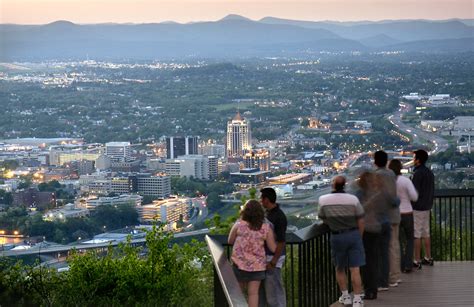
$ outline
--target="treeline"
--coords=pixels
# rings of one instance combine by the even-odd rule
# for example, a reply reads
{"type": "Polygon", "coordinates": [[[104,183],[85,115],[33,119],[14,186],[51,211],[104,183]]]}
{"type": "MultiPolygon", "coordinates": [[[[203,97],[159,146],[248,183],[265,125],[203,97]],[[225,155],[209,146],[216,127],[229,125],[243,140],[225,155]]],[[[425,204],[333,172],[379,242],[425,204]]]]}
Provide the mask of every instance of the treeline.
{"type": "Polygon", "coordinates": [[[171,236],[155,228],[146,234],[146,257],[142,256],[143,249],[130,247],[127,243],[115,249],[110,248],[105,256],[92,252],[84,254],[75,253],[68,258],[69,271],[62,273],[40,266],[25,266],[8,258],[0,258],[0,302],[6,306],[191,306],[196,307],[213,305],[213,283],[212,264],[208,253],[203,243],[192,242],[181,246],[171,244],[171,236]]]}
{"type": "Polygon", "coordinates": [[[9,233],[16,231],[23,235],[31,237],[38,236],[45,237],[46,241],[51,241],[63,244],[69,243],[77,240],[90,238],[97,234],[107,231],[118,229],[139,224],[138,214],[135,208],[129,205],[121,205],[116,208],[112,206],[100,206],[88,217],[67,219],[64,221],[48,221],[44,220],[42,214],[29,215],[26,209],[22,208],[9,208],[6,212],[0,213],[0,229],[4,230],[9,233]]]}
{"type": "MultiPolygon", "coordinates": [[[[228,194],[234,192],[234,186],[227,181],[223,181],[207,182],[185,177],[172,177],[171,183],[172,191],[175,194],[183,195],[191,197],[199,196],[203,195],[207,196],[207,203],[210,210],[214,210],[220,207],[221,203],[219,195],[228,194]]],[[[228,172],[220,176],[224,177],[228,176],[228,172]]]]}
{"type": "Polygon", "coordinates": [[[460,167],[472,167],[474,164],[474,153],[466,153],[468,152],[463,153],[459,152],[455,147],[452,146],[447,150],[436,155],[431,157],[430,158],[429,162],[434,163],[439,163],[443,165],[450,162],[453,166],[460,167]]]}

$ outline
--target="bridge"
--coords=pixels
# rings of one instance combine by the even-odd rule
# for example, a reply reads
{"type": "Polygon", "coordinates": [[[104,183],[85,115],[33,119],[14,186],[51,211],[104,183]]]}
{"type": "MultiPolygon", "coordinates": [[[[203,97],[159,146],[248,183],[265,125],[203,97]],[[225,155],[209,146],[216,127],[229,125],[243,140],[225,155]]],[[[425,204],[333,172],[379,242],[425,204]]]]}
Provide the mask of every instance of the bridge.
{"type": "MultiPolygon", "coordinates": [[[[386,292],[379,292],[377,300],[365,300],[365,306],[472,306],[474,299],[472,288],[474,275],[474,234],[473,221],[474,189],[470,190],[436,190],[430,223],[432,244],[432,252],[435,262],[433,267],[424,266],[422,270],[402,275],[403,282],[398,286],[386,292]]],[[[287,235],[287,256],[282,270],[287,298],[287,306],[343,306],[336,302],[340,294],[336,281],[330,253],[329,229],[324,225],[316,223],[308,227],[287,235]]],[[[247,306],[245,298],[234,275],[229,260],[231,248],[227,243],[227,236],[212,235],[205,238],[214,264],[214,306],[247,306]]]]}
{"type": "MultiPolygon", "coordinates": [[[[21,250],[11,250],[3,251],[0,256],[11,257],[15,257],[29,255],[61,255],[68,254],[72,250],[76,250],[80,252],[91,250],[99,250],[103,249],[105,250],[109,248],[109,246],[115,247],[122,243],[125,243],[125,241],[110,241],[108,242],[103,242],[99,243],[87,244],[78,243],[70,245],[60,245],[48,247],[36,248],[35,247],[27,249],[21,250]]],[[[173,238],[183,238],[191,236],[203,235],[208,234],[210,230],[206,228],[198,230],[174,234],[173,238]]],[[[129,243],[133,246],[138,246],[145,245],[146,239],[144,238],[140,238],[136,239],[132,239],[129,243]]]]}

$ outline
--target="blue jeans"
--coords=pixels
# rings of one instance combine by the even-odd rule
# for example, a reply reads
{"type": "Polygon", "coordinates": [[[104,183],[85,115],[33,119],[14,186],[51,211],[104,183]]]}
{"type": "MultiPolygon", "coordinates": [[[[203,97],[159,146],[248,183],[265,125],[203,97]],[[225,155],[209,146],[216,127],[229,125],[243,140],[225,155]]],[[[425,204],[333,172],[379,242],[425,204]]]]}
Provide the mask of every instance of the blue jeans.
{"type": "Polygon", "coordinates": [[[266,306],[271,307],[286,307],[286,296],[281,275],[281,268],[274,268],[266,271],[266,278],[262,281],[259,293],[259,306],[262,307],[266,306]]]}
{"type": "Polygon", "coordinates": [[[380,244],[378,250],[379,267],[378,282],[378,287],[388,287],[389,279],[389,249],[391,234],[391,227],[390,223],[383,223],[382,226],[382,230],[380,240],[380,244]]]}

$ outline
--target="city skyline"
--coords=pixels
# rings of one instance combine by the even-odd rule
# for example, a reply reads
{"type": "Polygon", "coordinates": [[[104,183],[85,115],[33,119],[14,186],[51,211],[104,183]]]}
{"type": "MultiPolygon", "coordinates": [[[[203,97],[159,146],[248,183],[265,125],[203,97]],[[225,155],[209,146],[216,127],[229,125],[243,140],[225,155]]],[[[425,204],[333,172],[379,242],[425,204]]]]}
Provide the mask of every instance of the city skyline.
{"type": "Polygon", "coordinates": [[[397,2],[388,0],[365,0],[355,1],[339,0],[335,1],[323,0],[308,1],[304,0],[288,1],[274,1],[266,0],[252,1],[246,0],[224,1],[209,0],[205,1],[191,0],[170,1],[168,0],[160,1],[142,0],[138,1],[120,0],[112,2],[107,0],[69,0],[65,1],[53,0],[0,0],[0,23],[29,24],[43,24],[61,20],[66,20],[77,23],[147,23],[171,21],[183,23],[202,21],[213,21],[218,20],[229,14],[238,14],[254,20],[269,16],[290,19],[321,21],[325,20],[342,21],[359,21],[363,20],[376,21],[394,19],[425,19],[440,20],[457,18],[466,19],[473,19],[473,5],[471,0],[431,0],[402,0],[397,2]]]}

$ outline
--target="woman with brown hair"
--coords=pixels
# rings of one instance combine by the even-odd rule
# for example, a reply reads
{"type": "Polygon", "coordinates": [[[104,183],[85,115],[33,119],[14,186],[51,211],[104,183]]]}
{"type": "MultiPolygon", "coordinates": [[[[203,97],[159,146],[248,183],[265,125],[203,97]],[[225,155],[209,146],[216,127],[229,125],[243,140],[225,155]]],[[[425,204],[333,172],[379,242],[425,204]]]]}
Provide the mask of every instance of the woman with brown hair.
{"type": "Polygon", "coordinates": [[[265,278],[266,264],[265,244],[274,253],[276,246],[273,232],[269,224],[264,223],[265,215],[262,205],[257,200],[248,200],[240,214],[240,219],[233,225],[228,238],[229,243],[233,245],[232,258],[234,272],[240,285],[243,290],[247,289],[248,299],[248,305],[251,307],[258,306],[258,294],[261,281],[265,278]]]}
{"type": "MultiPolygon", "coordinates": [[[[405,243],[400,246],[402,251],[401,256],[401,270],[405,273],[411,273],[413,264],[414,227],[413,210],[411,202],[418,200],[418,194],[412,182],[409,178],[404,177],[401,173],[403,166],[400,160],[394,159],[389,164],[389,168],[394,172],[397,177],[397,195],[400,200],[400,210],[401,216],[400,231],[399,235],[401,239],[396,244],[405,243]]],[[[400,268],[400,263],[398,263],[398,269],[400,268]]]]}

